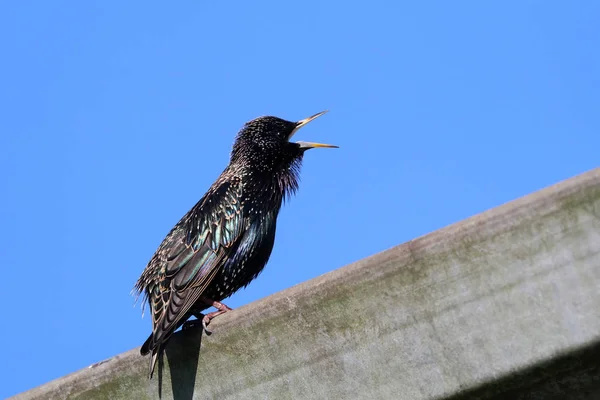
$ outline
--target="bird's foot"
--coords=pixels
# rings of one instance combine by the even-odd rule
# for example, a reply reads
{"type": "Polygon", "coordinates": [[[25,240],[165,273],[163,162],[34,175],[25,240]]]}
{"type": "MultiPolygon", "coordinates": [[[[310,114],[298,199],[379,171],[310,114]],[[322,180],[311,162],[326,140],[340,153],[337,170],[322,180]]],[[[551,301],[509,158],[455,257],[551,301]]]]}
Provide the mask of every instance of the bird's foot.
{"type": "Polygon", "coordinates": [[[210,318],[206,314],[202,319],[202,326],[206,334],[210,336],[211,334],[212,336],[212,331],[207,328],[207,327],[210,322],[210,318]]]}
{"type": "Polygon", "coordinates": [[[218,311],[212,312],[205,315],[200,314],[201,318],[197,315],[198,320],[201,320],[203,328],[207,335],[211,335],[212,331],[207,328],[207,327],[212,319],[228,311],[232,310],[231,308],[222,303],[203,297],[202,296],[201,301],[208,305],[217,308],[218,311]]]}

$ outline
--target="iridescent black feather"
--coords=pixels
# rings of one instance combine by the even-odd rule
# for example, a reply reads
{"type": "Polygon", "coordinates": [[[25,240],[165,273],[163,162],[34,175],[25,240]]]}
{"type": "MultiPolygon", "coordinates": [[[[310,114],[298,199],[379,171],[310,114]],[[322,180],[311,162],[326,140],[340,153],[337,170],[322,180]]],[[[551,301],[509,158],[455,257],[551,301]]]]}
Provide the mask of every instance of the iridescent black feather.
{"type": "Polygon", "coordinates": [[[277,217],[283,200],[293,194],[298,188],[298,177],[304,152],[308,147],[288,141],[291,136],[304,122],[296,123],[273,117],[261,117],[246,123],[237,136],[233,148],[229,164],[201,200],[179,221],[162,242],[135,285],[135,290],[148,301],[152,315],[153,331],[141,348],[141,355],[151,353],[150,372],[151,377],[157,360],[172,333],[194,314],[201,312],[210,306],[199,300],[205,298],[220,301],[249,284],[262,271],[270,256],[274,242],[277,217]]]}

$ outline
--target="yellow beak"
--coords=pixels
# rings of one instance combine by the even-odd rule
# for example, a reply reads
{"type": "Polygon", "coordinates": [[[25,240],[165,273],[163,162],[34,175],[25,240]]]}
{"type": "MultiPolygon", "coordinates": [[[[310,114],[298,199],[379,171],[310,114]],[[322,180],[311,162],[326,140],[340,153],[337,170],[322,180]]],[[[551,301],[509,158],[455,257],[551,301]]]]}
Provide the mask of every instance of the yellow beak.
{"type": "MultiPolygon", "coordinates": [[[[301,128],[310,122],[328,112],[328,110],[325,110],[302,120],[301,120],[296,123],[296,127],[289,136],[288,140],[301,128]]],[[[296,142],[300,147],[301,149],[320,148],[338,148],[338,146],[327,144],[318,143],[310,142],[305,142],[300,141],[296,142]]]]}
{"type": "Polygon", "coordinates": [[[309,142],[297,141],[298,142],[294,142],[299,145],[301,149],[320,148],[339,148],[339,146],[328,144],[317,143],[313,142],[309,142]]]}

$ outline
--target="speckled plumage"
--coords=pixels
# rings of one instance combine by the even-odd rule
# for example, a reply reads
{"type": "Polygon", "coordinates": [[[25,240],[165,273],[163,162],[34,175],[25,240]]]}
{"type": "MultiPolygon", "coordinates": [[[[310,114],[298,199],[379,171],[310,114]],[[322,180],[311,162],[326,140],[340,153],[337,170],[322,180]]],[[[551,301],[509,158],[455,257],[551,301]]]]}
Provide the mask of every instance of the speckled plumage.
{"type": "Polygon", "coordinates": [[[292,122],[274,117],[260,117],[245,124],[236,137],[229,164],[203,197],[175,226],[164,239],[135,285],[138,294],[143,293],[150,306],[152,317],[153,331],[141,348],[141,355],[151,353],[150,372],[151,377],[157,360],[172,333],[193,315],[198,315],[210,306],[225,307],[203,317],[206,324],[215,316],[230,309],[219,302],[249,283],[260,274],[269,259],[274,243],[277,217],[283,201],[297,190],[299,172],[304,152],[309,148],[334,146],[288,141],[295,131],[322,113],[298,122],[292,122]]]}

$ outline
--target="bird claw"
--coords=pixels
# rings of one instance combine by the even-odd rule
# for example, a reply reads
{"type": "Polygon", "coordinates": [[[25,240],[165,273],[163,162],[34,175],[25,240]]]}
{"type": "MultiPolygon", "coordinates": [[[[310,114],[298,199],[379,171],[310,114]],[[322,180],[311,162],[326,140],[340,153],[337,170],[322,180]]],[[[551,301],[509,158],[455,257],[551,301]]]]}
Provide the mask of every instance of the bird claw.
{"type": "Polygon", "coordinates": [[[210,319],[209,319],[205,317],[202,320],[202,326],[206,334],[210,336],[212,333],[212,331],[207,328],[207,326],[210,322],[210,319]]]}
{"type": "Polygon", "coordinates": [[[197,326],[199,322],[201,322],[202,328],[207,335],[211,335],[213,332],[207,328],[213,318],[226,312],[232,310],[232,309],[222,303],[203,297],[199,299],[205,304],[217,308],[218,311],[213,312],[206,314],[196,311],[192,312],[192,315],[197,319],[190,321],[186,321],[183,325],[182,329],[186,329],[197,326]]]}
{"type": "Polygon", "coordinates": [[[201,324],[202,328],[207,335],[211,335],[212,331],[207,328],[207,327],[210,322],[210,318],[207,318],[209,317],[203,315],[199,315],[193,320],[186,321],[182,326],[182,330],[187,330],[191,329],[196,328],[201,324]]]}

